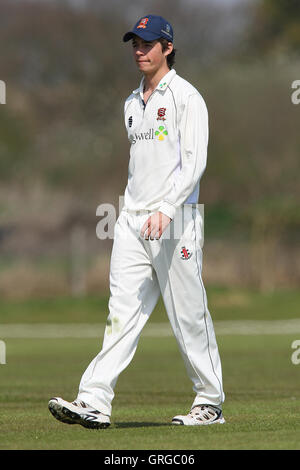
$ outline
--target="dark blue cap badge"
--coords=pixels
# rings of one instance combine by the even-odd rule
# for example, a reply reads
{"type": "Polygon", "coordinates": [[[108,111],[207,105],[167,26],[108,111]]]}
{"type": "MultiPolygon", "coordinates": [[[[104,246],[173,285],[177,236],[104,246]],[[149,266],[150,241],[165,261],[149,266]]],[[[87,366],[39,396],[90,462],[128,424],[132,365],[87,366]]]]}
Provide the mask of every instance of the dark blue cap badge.
{"type": "Polygon", "coordinates": [[[122,41],[126,42],[133,38],[135,34],[146,41],[152,41],[160,38],[164,38],[173,43],[173,30],[171,24],[164,19],[163,17],[154,15],[147,15],[138,20],[133,29],[125,34],[122,41]]]}

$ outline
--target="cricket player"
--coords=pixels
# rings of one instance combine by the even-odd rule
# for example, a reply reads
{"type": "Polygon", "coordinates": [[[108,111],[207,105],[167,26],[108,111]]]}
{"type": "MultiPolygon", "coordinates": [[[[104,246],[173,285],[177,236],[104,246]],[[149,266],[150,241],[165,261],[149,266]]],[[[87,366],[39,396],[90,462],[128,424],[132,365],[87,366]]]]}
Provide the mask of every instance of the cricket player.
{"type": "Polygon", "coordinates": [[[124,35],[123,42],[131,40],[133,56],[142,77],[139,87],[126,99],[124,110],[125,124],[130,144],[130,156],[127,185],[125,191],[123,208],[115,225],[113,247],[111,256],[109,314],[101,351],[91,362],[82,376],[77,397],[71,404],[59,397],[50,399],[48,407],[56,419],[69,424],[77,423],[88,428],[104,428],[109,426],[115,387],[119,375],[128,365],[134,356],[142,330],[161,295],[189,377],[193,385],[194,397],[189,414],[174,416],[171,422],[176,425],[198,426],[225,422],[222,413],[224,398],[220,357],[202,278],[203,217],[197,206],[201,177],[206,167],[208,138],[208,115],[205,103],[201,95],[190,83],[178,76],[172,67],[174,62],[173,30],[171,24],[160,16],[148,15],[137,21],[133,29],[124,35]]]}

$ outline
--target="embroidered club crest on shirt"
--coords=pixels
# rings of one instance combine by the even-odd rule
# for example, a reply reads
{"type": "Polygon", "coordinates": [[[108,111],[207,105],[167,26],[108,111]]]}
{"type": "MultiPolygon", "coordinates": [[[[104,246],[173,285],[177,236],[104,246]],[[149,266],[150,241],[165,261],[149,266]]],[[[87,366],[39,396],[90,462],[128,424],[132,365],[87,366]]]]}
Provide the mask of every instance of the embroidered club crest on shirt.
{"type": "Polygon", "coordinates": [[[141,18],[139,25],[138,24],[137,29],[141,28],[145,29],[147,24],[149,20],[148,18],[143,18],[142,20],[141,18]]]}
{"type": "Polygon", "coordinates": [[[162,108],[164,107],[160,108],[159,108],[157,112],[158,116],[157,115],[157,120],[161,120],[165,121],[166,117],[165,119],[166,108],[162,108]]]}
{"type": "Polygon", "coordinates": [[[192,255],[192,253],[184,246],[183,248],[182,246],[181,253],[181,259],[186,260],[190,259],[192,255]]]}

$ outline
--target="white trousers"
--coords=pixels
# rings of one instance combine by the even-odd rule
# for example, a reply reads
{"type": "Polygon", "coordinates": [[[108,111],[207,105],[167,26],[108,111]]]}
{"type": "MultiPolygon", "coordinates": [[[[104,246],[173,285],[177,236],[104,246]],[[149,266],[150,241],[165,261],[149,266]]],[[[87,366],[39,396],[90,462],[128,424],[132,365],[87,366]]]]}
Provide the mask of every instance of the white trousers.
{"type": "Polygon", "coordinates": [[[219,354],[212,321],[208,308],[206,294],[201,275],[202,265],[202,228],[203,224],[202,215],[196,206],[186,205],[177,210],[174,218],[159,240],[146,240],[140,237],[141,228],[151,213],[135,214],[122,210],[116,223],[114,231],[114,242],[111,256],[109,314],[104,336],[102,349],[89,365],[83,375],[79,387],[78,398],[106,414],[111,416],[111,404],[114,397],[114,389],[119,375],[128,365],[134,356],[140,335],[161,294],[168,316],[196,396],[193,405],[202,404],[221,405],[224,400],[221,365],[219,354]]]}

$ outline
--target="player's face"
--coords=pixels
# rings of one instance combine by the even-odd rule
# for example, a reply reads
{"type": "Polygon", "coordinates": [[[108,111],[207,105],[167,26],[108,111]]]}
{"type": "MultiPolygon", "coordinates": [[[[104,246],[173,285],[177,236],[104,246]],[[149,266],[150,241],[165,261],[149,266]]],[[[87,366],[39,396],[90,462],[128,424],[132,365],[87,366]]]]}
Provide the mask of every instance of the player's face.
{"type": "MultiPolygon", "coordinates": [[[[156,40],[149,42],[145,41],[139,37],[135,36],[132,41],[133,53],[134,58],[140,71],[146,74],[153,74],[162,67],[166,66],[166,57],[170,51],[169,49],[163,52],[162,50],[162,46],[158,40],[156,40]]],[[[172,43],[170,43],[170,48],[172,51],[172,43]]]]}

